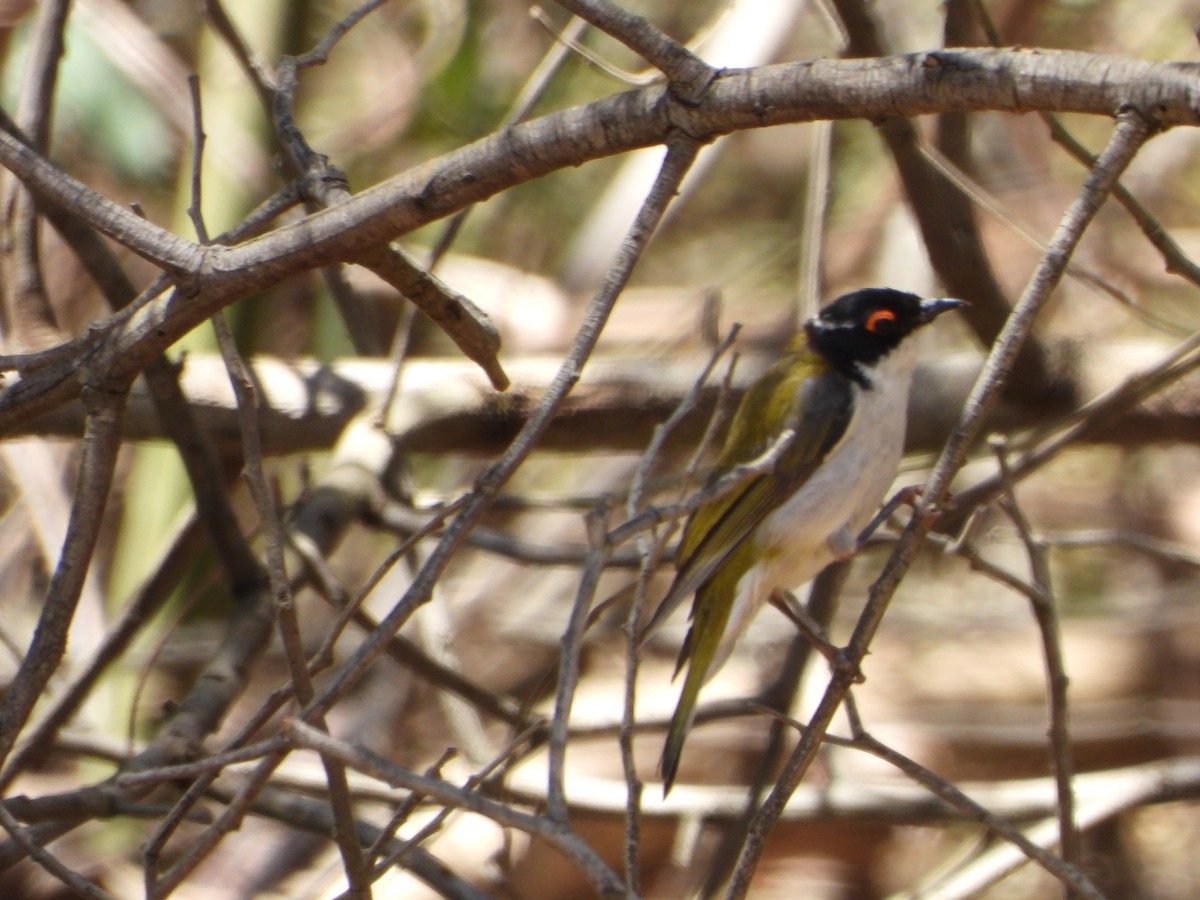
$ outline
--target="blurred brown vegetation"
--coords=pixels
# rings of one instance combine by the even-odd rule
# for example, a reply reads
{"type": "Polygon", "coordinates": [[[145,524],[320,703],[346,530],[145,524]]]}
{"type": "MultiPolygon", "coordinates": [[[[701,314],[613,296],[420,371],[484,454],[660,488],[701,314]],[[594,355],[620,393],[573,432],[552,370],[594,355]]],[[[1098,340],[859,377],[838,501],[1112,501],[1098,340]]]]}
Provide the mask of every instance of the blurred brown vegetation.
{"type": "MultiPolygon", "coordinates": [[[[970,321],[938,324],[914,401],[910,458],[897,484],[920,484],[955,421],[983,357],[1088,171],[1053,141],[1041,115],[985,111],[913,118],[914,143],[889,132],[898,120],[786,125],[732,133],[707,147],[615,307],[573,400],[467,535],[395,641],[338,692],[312,724],[403,767],[547,822],[546,722],[553,713],[562,642],[587,556],[585,513],[606,499],[615,526],[655,424],[667,418],[732,322],[742,323],[734,388],[744,384],[819,300],[877,283],[931,295],[952,290],[922,243],[933,236],[952,266],[976,247],[995,279],[971,262],[953,293],[974,303],[970,321]],[[906,195],[904,153],[939,190],[906,195]],[[811,197],[827,192],[827,206],[813,223],[811,197]]],[[[49,654],[43,700],[3,738],[5,807],[65,866],[116,897],[172,893],[153,881],[211,829],[263,758],[280,757],[219,830],[230,832],[181,872],[176,897],[345,896],[353,852],[329,837],[349,812],[369,845],[394,815],[400,837],[421,840],[374,884],[375,896],[580,897],[596,889],[581,865],[489,811],[343,769],[292,743],[292,667],[278,631],[255,645],[276,534],[241,476],[247,445],[212,329],[202,325],[169,350],[201,429],[218,453],[210,484],[191,484],[146,385],[132,387],[107,503],[91,514],[99,528],[62,658],[49,654]],[[177,806],[198,772],[168,772],[152,792],[112,778],[225,751],[235,739],[259,748],[177,806]],[[214,550],[204,491],[228,497],[238,527],[214,550]],[[227,657],[228,696],[195,699],[227,657]],[[214,721],[171,732],[192,701],[214,721]],[[252,553],[241,582],[229,568],[243,534],[252,553]]],[[[397,244],[422,265],[441,247],[435,273],[492,318],[512,388],[501,395],[431,319],[415,316],[371,265],[307,269],[226,305],[225,322],[256,373],[265,485],[296,545],[283,548],[303,654],[329,651],[314,688],[331,685],[436,554],[437,530],[396,548],[476,487],[545,392],[647,189],[662,152],[650,149],[551,172],[476,204],[454,234],[439,220],[405,234],[397,244]],[[352,599],[362,607],[347,626],[337,612],[352,599]]],[[[1106,896],[1176,899],[1200,892],[1196,762],[1200,739],[1200,580],[1199,382],[1184,377],[1080,437],[1015,487],[1012,500],[1045,548],[1065,654],[1084,869],[1106,896]]],[[[39,59],[57,31],[45,0],[3,32],[4,108],[25,129],[39,120],[53,164],[148,221],[192,241],[194,121],[186,76],[197,73],[206,139],[200,176],[206,231],[225,233],[296,175],[263,95],[284,57],[309,52],[353,6],[349,3],[76,0],[62,25],[66,50],[37,116],[27,108],[39,59]],[[224,16],[250,53],[239,61],[224,16]],[[246,63],[267,74],[256,89],[246,63]]],[[[1030,546],[995,502],[951,512],[897,592],[853,694],[868,731],[1033,834],[1054,816],[1045,665],[1030,602],[995,574],[1031,584],[1030,546]]],[[[630,847],[638,847],[636,891],[660,898],[719,889],[755,778],[772,778],[796,734],[735,701],[691,736],[676,791],[663,802],[655,773],[683,619],[656,636],[638,670],[633,758],[642,781],[640,835],[630,839],[619,732],[626,695],[625,608],[615,602],[584,637],[565,765],[571,834],[624,880],[630,847]]],[[[522,2],[390,1],[348,30],[323,64],[299,71],[293,116],[308,145],[343,172],[352,195],[496,131],[557,43],[522,2]]],[[[635,11],[714,65],[737,67],[842,55],[882,56],[990,43],[986,18],[1005,44],[1194,63],[1200,2],[989,0],[985,2],[758,3],[646,2],[635,11]]],[[[1057,897],[1063,885],[1019,854],[986,872],[1004,846],[883,760],[829,744],[768,843],[751,888],[752,897],[1057,897]]],[[[1158,361],[1200,329],[1197,283],[1164,259],[1122,207],[1110,200],[1088,230],[988,426],[1007,435],[1011,457],[1070,426],[1072,411],[1158,361]]],[[[83,403],[60,402],[9,425],[0,409],[0,549],[2,685],[31,670],[31,639],[64,567],[63,537],[86,475],[83,403]]],[[[2,275],[6,354],[53,349],[112,315],[76,245],[42,217],[24,219],[15,180],[7,178],[2,275]]],[[[1154,137],[1121,179],[1188,257],[1198,250],[1195,133],[1183,126],[1154,137]]],[[[789,698],[806,646],[774,611],[764,613],[704,699],[789,698]]],[[[648,82],[646,62],[595,29],[580,29],[580,43],[634,80],[624,82],[576,50],[563,53],[528,116],[583,104],[648,82]]],[[[711,387],[650,472],[654,501],[671,502],[718,391],[711,387]]],[[[56,898],[71,891],[11,840],[0,845],[0,895],[56,898]]],[[[885,535],[855,561],[830,635],[844,642],[893,541],[885,535]]],[[[1109,140],[1111,118],[1067,113],[1060,123],[1094,154],[1109,140]]],[[[828,679],[818,657],[783,712],[803,723],[828,679]]],[[[998,472],[997,457],[981,442],[951,488],[961,496],[998,472]]],[[[130,284],[142,291],[159,273],[151,260],[108,242],[130,284]]],[[[595,594],[621,599],[638,561],[628,543],[595,594]]],[[[571,17],[553,5],[538,13],[557,32],[571,17]]]]}

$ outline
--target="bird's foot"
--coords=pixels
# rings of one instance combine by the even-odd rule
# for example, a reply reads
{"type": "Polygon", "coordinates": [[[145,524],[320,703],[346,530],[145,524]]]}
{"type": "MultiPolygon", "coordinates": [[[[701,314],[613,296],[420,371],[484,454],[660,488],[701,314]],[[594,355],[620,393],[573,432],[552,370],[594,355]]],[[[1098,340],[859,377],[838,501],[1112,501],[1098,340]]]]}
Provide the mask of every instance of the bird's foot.
{"type": "Polygon", "coordinates": [[[914,512],[930,520],[929,525],[944,514],[955,509],[954,497],[946,495],[938,506],[927,507],[921,503],[924,489],[922,485],[913,485],[903,488],[890,498],[857,537],[858,545],[861,546],[867,542],[874,533],[880,527],[902,506],[911,506],[914,512]]]}
{"type": "Polygon", "coordinates": [[[852,683],[859,684],[864,682],[865,678],[857,662],[851,659],[844,648],[832,643],[825,634],[821,626],[796,599],[789,591],[773,591],[768,601],[788,618],[816,651],[824,657],[834,672],[846,674],[852,683]]]}

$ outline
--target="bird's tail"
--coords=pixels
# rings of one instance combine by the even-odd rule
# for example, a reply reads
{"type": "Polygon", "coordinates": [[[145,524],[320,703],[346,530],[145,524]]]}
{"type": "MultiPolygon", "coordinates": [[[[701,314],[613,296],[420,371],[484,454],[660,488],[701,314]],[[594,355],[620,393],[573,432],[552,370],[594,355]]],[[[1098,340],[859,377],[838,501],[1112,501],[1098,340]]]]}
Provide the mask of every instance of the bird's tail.
{"type": "Polygon", "coordinates": [[[717,621],[710,621],[711,616],[706,613],[711,604],[703,604],[701,614],[696,616],[681,650],[676,675],[687,663],[687,672],[676,709],[670,724],[661,762],[661,772],[664,783],[664,797],[668,794],[675,780],[684,742],[694,720],[700,691],[710,674],[727,618],[728,608],[716,611],[717,621]]]}
{"type": "Polygon", "coordinates": [[[704,682],[707,666],[698,665],[694,659],[688,669],[677,706],[670,724],[661,760],[661,770],[664,786],[663,791],[664,797],[670,792],[675,780],[685,739],[692,726],[696,711],[699,694],[704,682]]]}

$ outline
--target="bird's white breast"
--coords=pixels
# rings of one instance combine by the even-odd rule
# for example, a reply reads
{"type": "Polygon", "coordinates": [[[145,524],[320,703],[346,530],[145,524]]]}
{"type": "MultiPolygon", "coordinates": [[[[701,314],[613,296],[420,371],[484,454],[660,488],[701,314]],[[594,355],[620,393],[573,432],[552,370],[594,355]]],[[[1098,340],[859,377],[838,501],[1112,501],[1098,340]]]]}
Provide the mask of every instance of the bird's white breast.
{"type": "Polygon", "coordinates": [[[845,529],[854,537],[870,521],[893,481],[903,452],[909,391],[915,359],[915,341],[906,341],[868,372],[871,388],[854,385],[854,409],[845,433],[810,479],[788,500],[764,520],[756,536],[771,562],[764,574],[772,583],[766,588],[794,588],[808,581],[835,558],[829,540],[845,529]]]}

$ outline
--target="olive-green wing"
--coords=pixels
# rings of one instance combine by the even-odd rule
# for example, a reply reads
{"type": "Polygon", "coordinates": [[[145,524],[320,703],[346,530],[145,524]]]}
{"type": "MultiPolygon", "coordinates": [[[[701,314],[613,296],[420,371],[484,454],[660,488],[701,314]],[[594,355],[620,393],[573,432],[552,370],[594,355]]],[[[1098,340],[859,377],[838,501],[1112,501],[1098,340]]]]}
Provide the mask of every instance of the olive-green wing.
{"type": "Polygon", "coordinates": [[[692,515],[681,539],[676,579],[646,629],[648,634],[718,571],[737,547],[769,513],[782,504],[806,480],[845,433],[854,402],[850,381],[834,370],[815,375],[796,365],[778,364],[750,389],[735,417],[713,478],[718,478],[737,466],[754,460],[768,450],[773,439],[790,427],[795,433],[772,472],[754,477],[732,492],[703,506],[692,515]],[[766,421],[754,423],[753,415],[766,421]],[[766,441],[754,436],[768,434],[766,441]]]}

